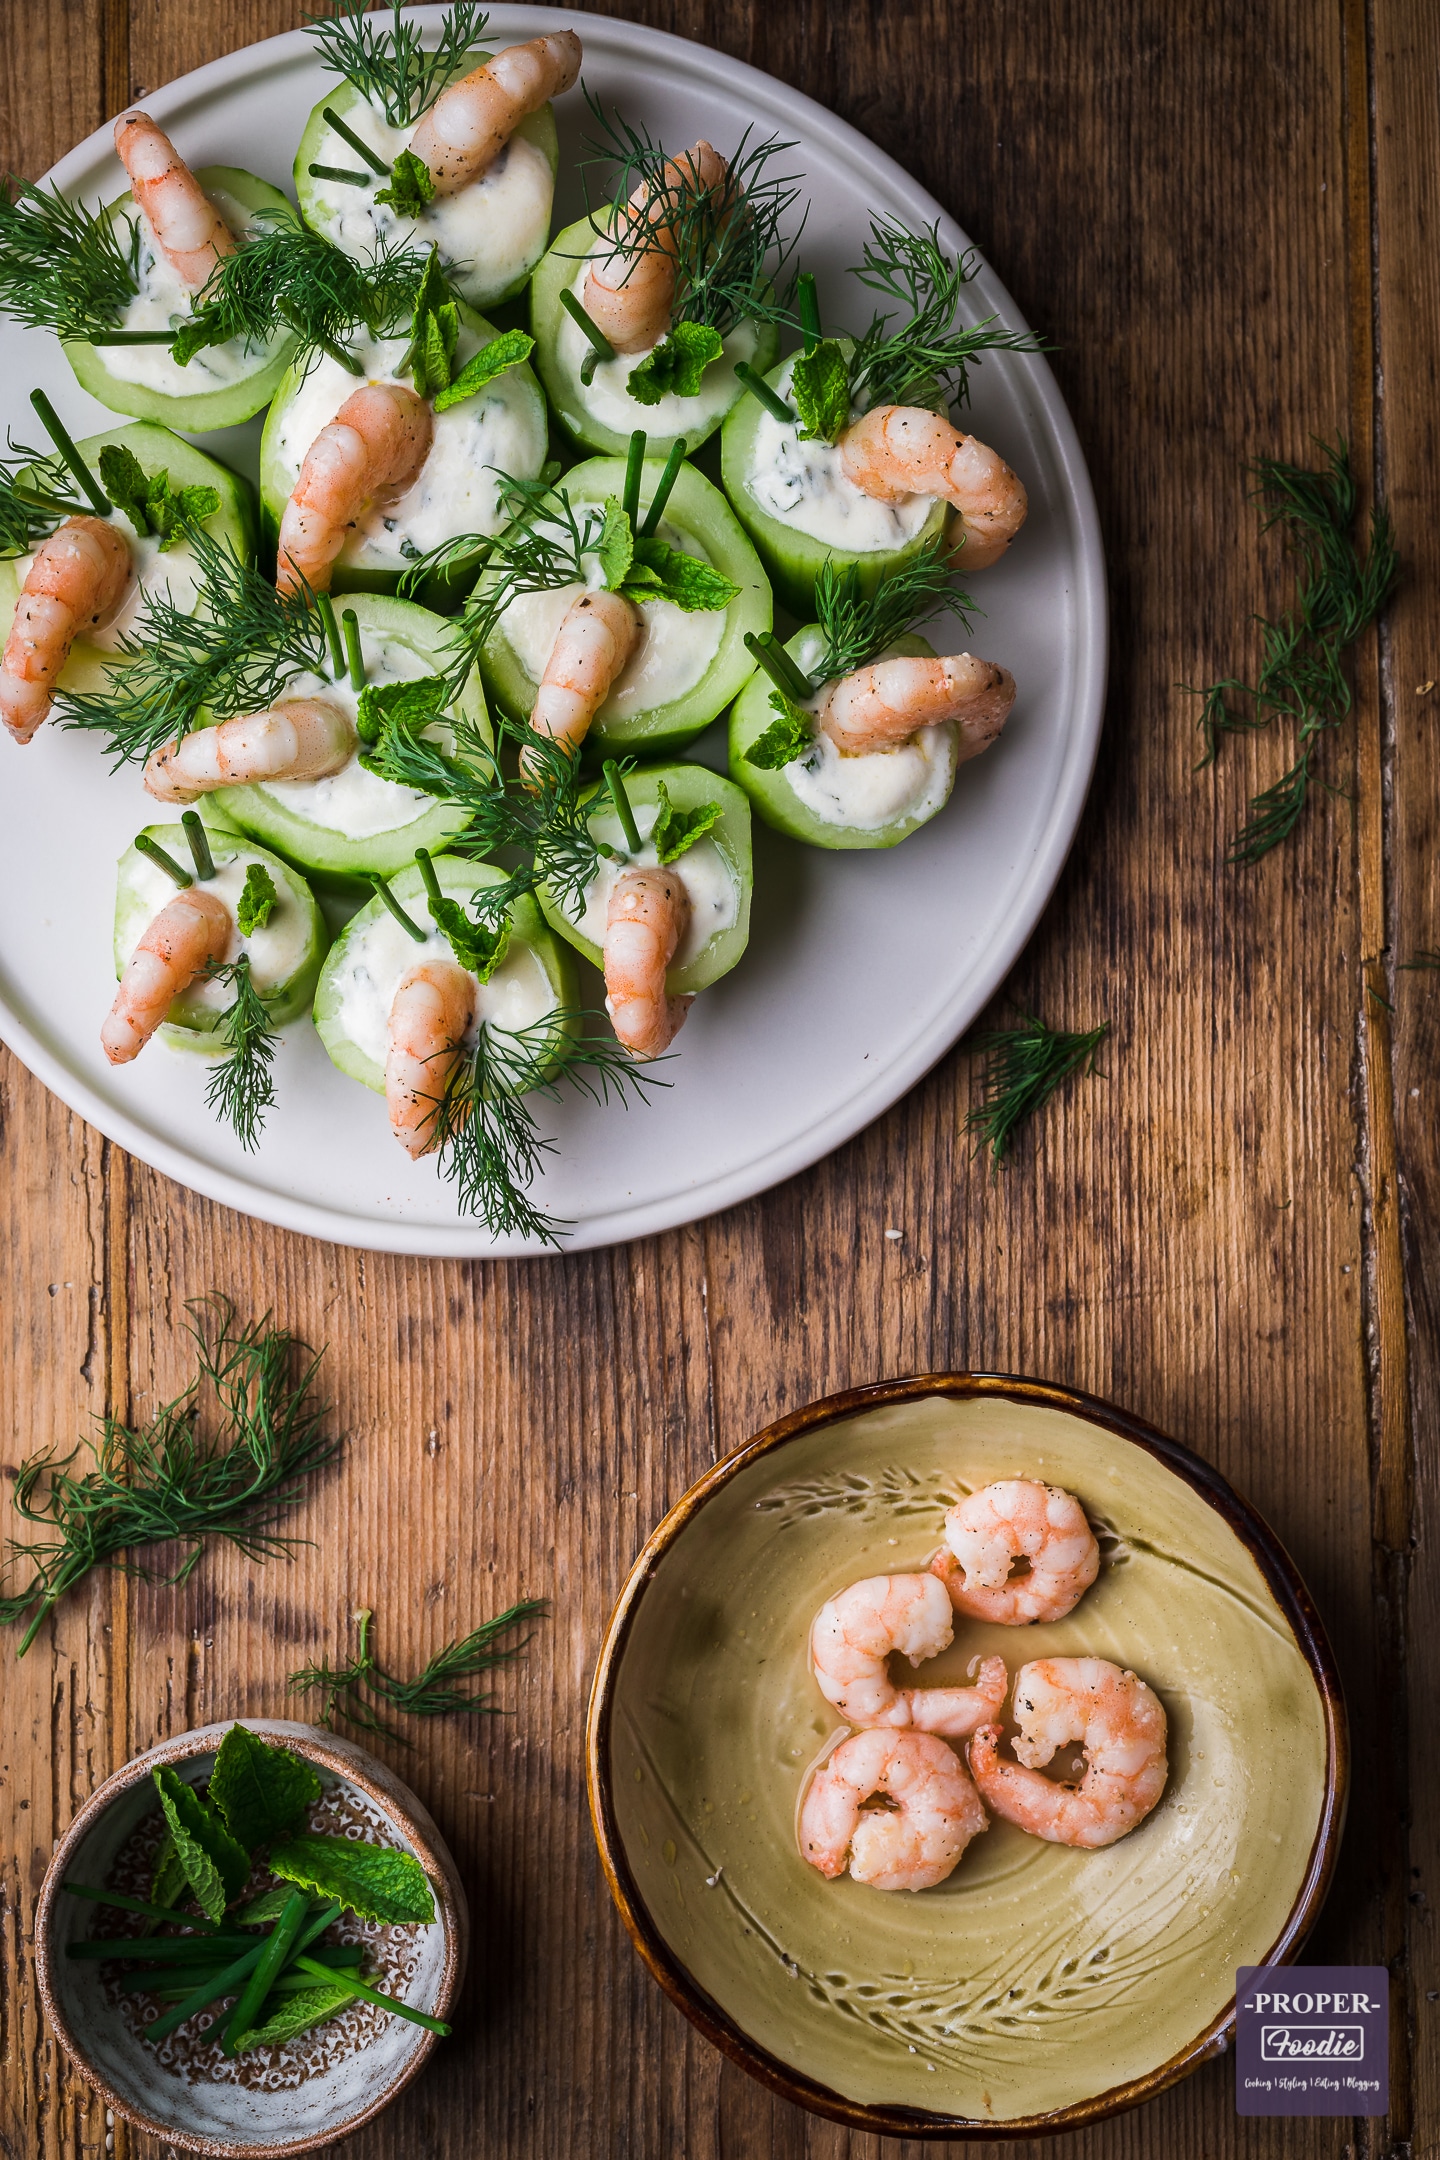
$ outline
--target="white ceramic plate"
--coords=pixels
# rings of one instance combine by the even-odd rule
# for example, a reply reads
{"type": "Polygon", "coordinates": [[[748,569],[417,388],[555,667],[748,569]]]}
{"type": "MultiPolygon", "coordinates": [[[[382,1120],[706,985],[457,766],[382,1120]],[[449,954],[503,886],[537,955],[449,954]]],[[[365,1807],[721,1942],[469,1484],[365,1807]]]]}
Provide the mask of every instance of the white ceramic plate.
{"type": "MultiPolygon", "coordinates": [[[[752,944],[738,969],[696,1001],[665,1075],[673,1085],[627,1113],[572,1097],[539,1110],[559,1149],[535,1196],[551,1214],[573,1221],[573,1248],[655,1233],[740,1201],[809,1166],[865,1126],[912,1086],[971,1023],[1014,963],[1054,887],[1079,819],[1097,747],[1106,669],[1106,606],[1099,524],[1078,441],[1051,374],[1040,357],[993,355],[975,373],[971,427],[1014,465],[1030,491],[1029,523],[1003,563],[976,579],[975,649],[1013,670],[1018,704],[997,748],[963,770],[950,806],[896,851],[845,855],[807,849],[757,826],[752,944]]],[[[430,1161],[412,1165],[390,1137],[381,1101],[335,1071],[311,1029],[291,1028],[275,1063],[279,1100],[253,1158],[204,1108],[204,1063],[154,1047],[130,1068],[108,1068],[97,1035],[114,990],[110,951],[114,859],[154,811],[134,768],[111,777],[94,739],[46,725],[26,751],[0,743],[7,817],[0,863],[0,1036],[47,1086],[122,1146],[183,1184],[251,1215],[327,1240],[418,1255],[459,1256],[527,1250],[459,1217],[453,1192],[430,1161]]],[[[854,130],[785,84],[704,47],[634,25],[568,11],[499,5],[486,36],[500,45],[573,21],[584,39],[586,86],[673,146],[705,136],[729,150],[747,126],[796,141],[788,163],[805,176],[811,205],[803,261],[818,273],[825,315],[863,328],[870,296],[846,276],[876,211],[940,229],[947,248],[966,249],[966,236],[912,178],[854,130]]],[[[286,188],[303,119],[329,84],[299,30],[225,57],[142,100],[193,164],[237,163],[286,188]]],[[[29,442],[37,432],[27,393],[42,384],[77,437],[114,421],[77,386],[49,335],[0,323],[0,420],[29,442]]],[[[64,158],[49,177],[88,201],[112,199],[124,185],[107,126],[64,158]]],[[[574,159],[588,120],[578,91],[561,101],[557,226],[584,211],[574,159]]],[[[986,267],[967,290],[969,314],[1025,327],[1002,285],[986,267]]],[[[260,422],[197,440],[238,469],[255,474],[260,422]]],[[[723,765],[718,728],[698,754],[723,765]]]]}

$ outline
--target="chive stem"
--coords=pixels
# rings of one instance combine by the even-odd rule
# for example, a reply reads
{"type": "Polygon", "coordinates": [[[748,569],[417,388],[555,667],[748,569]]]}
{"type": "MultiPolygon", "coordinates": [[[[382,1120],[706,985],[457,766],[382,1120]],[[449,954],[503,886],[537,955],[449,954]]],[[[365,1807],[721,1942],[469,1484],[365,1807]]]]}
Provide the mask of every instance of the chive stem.
{"type": "Polygon", "coordinates": [[[361,158],[374,174],[383,177],[390,177],[390,167],[353,131],[329,104],[323,108],[322,116],[332,128],[361,158]]]}
{"type": "Polygon", "coordinates": [[[440,900],[443,896],[429,851],[423,848],[417,848],[415,856],[428,899],[432,903],[440,900]]]}
{"type": "Polygon", "coordinates": [[[216,871],[205,827],[199,815],[193,810],[183,811],[181,820],[194,864],[197,877],[202,881],[214,878],[216,871]]]}
{"type": "Polygon", "coordinates": [[[77,480],[95,515],[102,518],[109,515],[113,506],[96,481],[43,390],[36,389],[31,394],[31,403],[62,459],[77,480]]]}
{"type": "Polygon", "coordinates": [[[644,521],[639,530],[639,537],[650,538],[656,533],[663,513],[674,487],[687,450],[686,438],[677,438],[670,451],[644,521]]]}
{"type": "MultiPolygon", "coordinates": [[[[567,288],[560,293],[561,304],[576,323],[589,343],[596,361],[615,359],[616,351],[612,343],[599,328],[571,290],[567,288]]],[[[582,375],[582,380],[590,380],[582,375]]]]}
{"type": "Polygon", "coordinates": [[[643,844],[618,764],[612,759],[605,761],[602,769],[603,777],[616,811],[631,855],[636,855],[642,850],[643,844]]]}
{"type": "Polygon", "coordinates": [[[347,1975],[321,1965],[306,1956],[296,1960],[299,1970],[337,1988],[342,1987],[359,1998],[376,2004],[443,2037],[450,2034],[451,2026],[398,1999],[371,1988],[347,1975]]]}
{"type": "Polygon", "coordinates": [[[748,363],[742,362],[736,364],[735,375],[749,392],[778,420],[786,424],[792,423],[795,416],[789,407],[778,394],[748,363]]]}
{"type": "Polygon", "coordinates": [[[370,872],[369,878],[378,896],[395,919],[415,942],[426,942],[427,933],[405,911],[394,895],[386,879],[379,872],[370,872]]]}
{"type": "Polygon", "coordinates": [[[357,378],[363,376],[364,370],[358,359],[350,352],[332,339],[323,336],[317,338],[316,342],[335,361],[357,378]]]}
{"type": "Polygon", "coordinates": [[[40,490],[16,483],[13,488],[13,493],[20,502],[45,512],[64,516],[89,514],[88,506],[83,503],[47,494],[40,490]]]}
{"type": "Polygon", "coordinates": [[[218,1933],[213,1936],[203,1936],[165,1938],[149,1935],[135,1937],[91,1938],[67,1945],[67,1956],[84,1961],[134,1961],[162,1964],[194,1964],[201,1967],[212,1966],[246,1948],[253,1947],[257,1938],[239,1933],[218,1933]]]}
{"type": "Polygon", "coordinates": [[[265,1949],[265,1941],[261,1940],[224,1970],[218,1977],[208,1977],[172,2007],[144,2029],[144,2037],[156,2045],[208,2004],[234,1991],[252,1971],[265,1949]]]}
{"type": "Polygon", "coordinates": [[[351,688],[358,693],[366,688],[366,672],[360,642],[358,618],[353,609],[345,609],[342,618],[345,656],[351,688]]]}
{"type": "Polygon", "coordinates": [[[337,681],[341,680],[346,670],[346,658],[340,630],[331,596],[327,593],[319,593],[317,597],[317,605],[326,639],[333,677],[337,681]]]}
{"type": "Polygon", "coordinates": [[[369,173],[312,162],[307,168],[310,176],[351,185],[367,187],[373,185],[373,176],[369,173]]]}
{"type": "Polygon", "coordinates": [[[796,701],[804,701],[813,694],[813,687],[787,652],[769,632],[764,639],[747,632],[743,641],[752,656],[782,694],[796,701]]]}
{"type": "Polygon", "coordinates": [[[637,429],[632,434],[629,442],[622,505],[633,532],[638,522],[640,489],[647,438],[645,430],[637,429]]]}
{"type": "Polygon", "coordinates": [[[189,888],[195,881],[167,851],[151,838],[148,832],[142,832],[135,837],[134,845],[136,850],[154,862],[168,874],[180,889],[189,888]]]}
{"type": "Polygon", "coordinates": [[[96,333],[86,336],[82,341],[93,347],[154,345],[170,345],[176,336],[176,330],[170,329],[162,331],[119,331],[96,333]]]}
{"type": "Polygon", "coordinates": [[[239,2038],[251,2028],[273,1981],[286,1961],[308,1913],[308,1895],[299,1889],[292,1891],[232,2012],[223,2035],[222,2045],[225,2055],[234,2055],[239,2038]]]}
{"type": "Polygon", "coordinates": [[[220,1932],[216,1924],[205,1917],[188,1915],[116,1892],[101,1890],[66,1880],[61,1885],[62,1892],[158,1921],[183,1924],[201,1935],[211,1935],[220,1932]]]}
{"type": "Polygon", "coordinates": [[[816,279],[812,272],[800,273],[797,282],[798,299],[805,353],[811,353],[820,339],[821,332],[816,279]]]}

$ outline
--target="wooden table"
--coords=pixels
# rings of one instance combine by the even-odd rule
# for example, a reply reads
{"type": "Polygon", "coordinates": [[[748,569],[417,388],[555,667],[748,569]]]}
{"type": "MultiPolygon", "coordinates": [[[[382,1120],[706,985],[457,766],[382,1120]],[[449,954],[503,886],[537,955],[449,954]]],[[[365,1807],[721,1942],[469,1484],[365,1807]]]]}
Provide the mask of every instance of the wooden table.
{"type": "MultiPolygon", "coordinates": [[[[4,2160],[163,2150],[113,2129],[41,2025],[32,1977],[32,1903],[53,1838],[100,1777],[172,1729],[283,1710],[289,1671],[344,1644],[353,1607],[377,1607],[383,1648],[402,1668],[520,1594],[552,1597],[555,1612],[502,1692],[514,1715],[440,1727],[420,1755],[393,1757],[436,1813],[466,1872],[479,1929],[459,2036],[347,2156],[595,2156],[874,2156],[880,2143],[804,2117],[720,2062],[643,1973],[605,1896],[583,1807],[583,1704],[599,1634],[627,1565],[659,1515],[707,1465],[781,1410],[884,1374],[970,1366],[1046,1375],[1118,1399],[1212,1459],[1273,1521],[1306,1575],[1334,1634],[1354,1719],[1355,1781],[1342,1867],[1311,1956],[1388,1963],[1396,2012],[1390,2121],[1236,2121],[1229,2064],[1217,2063],[1139,2113],[1053,2148],[1067,2155],[1376,2155],[1440,2142],[1437,1953],[1426,1878],[1435,1858],[1440,1611],[1423,1525],[1436,1517],[1440,979],[1398,965],[1440,943],[1434,606],[1440,13],[1420,0],[1231,0],[1230,6],[1050,0],[628,0],[620,9],[740,55],[840,111],[912,169],[962,221],[1047,338],[1093,470],[1110,557],[1115,629],[1111,698],[1096,782],[1068,871],[993,1017],[1024,1007],[1067,1027],[1112,1022],[1103,1073],[1061,1097],[994,1183],[960,1131],[976,1068],[954,1054],[886,1118],[813,1172],[732,1213],[628,1248],[529,1263],[424,1264],[316,1246],[226,1213],[125,1158],[4,1057],[0,1397],[7,1463],[107,1411],[138,1418],[184,1380],[183,1301],[217,1286],[329,1347],[327,1377],[351,1443],[304,1520],[316,1546],[265,1568],[216,1552],[180,1591],[104,1579],[71,1599],[20,1666],[1,1648],[4,2160]],[[1389,496],[1407,568],[1402,595],[1359,655],[1357,713],[1299,838],[1251,873],[1223,861],[1248,796],[1289,761],[1274,737],[1231,739],[1216,776],[1195,773],[1195,710],[1174,685],[1255,667],[1251,610],[1283,602],[1289,582],[1245,502],[1241,461],[1341,431],[1389,496]]],[[[32,176],[145,89],[297,19],[288,0],[76,0],[9,12],[4,154],[32,176]]]]}

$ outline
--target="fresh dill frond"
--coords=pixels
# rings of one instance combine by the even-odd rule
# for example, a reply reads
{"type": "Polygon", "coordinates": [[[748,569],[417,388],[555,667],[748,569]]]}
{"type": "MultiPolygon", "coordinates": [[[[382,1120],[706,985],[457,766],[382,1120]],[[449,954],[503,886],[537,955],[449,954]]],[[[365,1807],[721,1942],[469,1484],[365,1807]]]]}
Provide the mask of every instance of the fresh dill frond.
{"type": "Polygon", "coordinates": [[[792,234],[782,229],[801,193],[800,176],[772,171],[772,164],[797,145],[773,136],[754,143],[748,127],[728,160],[728,181],[718,189],[701,187],[687,164],[675,172],[663,146],[619,116],[609,116],[587,89],[584,94],[600,133],[586,141],[583,159],[590,226],[620,258],[633,264],[655,251],[673,255],[676,274],[672,321],[708,325],[721,334],[748,319],[794,324],[790,308],[776,295],[780,277],[799,240],[804,218],[792,234]],[[589,205],[588,167],[608,167],[606,205],[589,205]],[[619,223],[625,204],[642,184],[646,188],[647,216],[619,223]]]}
{"type": "Polygon", "coordinates": [[[976,1152],[991,1148],[992,1175],[996,1175],[1019,1127],[1048,1101],[1064,1080],[1077,1071],[1094,1074],[1099,1044],[1109,1032],[1108,1022],[1086,1032],[1073,1033],[1051,1029],[1033,1015],[1024,1015],[1021,1027],[969,1036],[963,1048],[985,1057],[981,1101],[966,1115],[965,1128],[978,1136],[976,1152]]]}
{"type": "Polygon", "coordinates": [[[48,1612],[96,1567],[175,1584],[188,1579],[208,1538],[227,1538],[251,1561],[263,1561],[300,1541],[278,1528],[287,1510],[302,1502],[307,1481],[337,1456],[343,1441],[320,1432],[328,1406],[310,1398],[320,1356],[312,1356],[292,1378],[296,1337],[261,1320],[237,1327],[230,1301],[217,1297],[187,1306],[199,1364],[197,1380],[138,1429],[106,1416],[99,1441],[88,1442],[95,1465],[77,1476],[70,1470],[76,1453],[58,1459],[51,1450],[23,1461],[14,1488],[15,1509],[26,1522],[44,1525],[47,1535],[33,1541],[9,1541],[3,1573],[31,1569],[29,1585],[0,1598],[0,1625],[13,1625],[32,1614],[17,1654],[24,1656],[48,1612]],[[132,1556],[138,1548],[172,1541],[191,1548],[175,1571],[162,1575],[132,1556]],[[218,1415],[208,1438],[200,1430],[202,1401],[213,1401],[218,1415]]]}
{"type": "Polygon", "coordinates": [[[266,1114],[275,1102],[272,1068],[278,1037],[265,1003],[254,987],[249,956],[242,953],[233,963],[210,965],[207,976],[233,990],[233,1000],[222,1014],[219,1034],[228,1046],[226,1056],[213,1067],[206,1088],[206,1105],[234,1130],[247,1152],[255,1150],[266,1114]]]}
{"type": "Polygon", "coordinates": [[[876,657],[901,636],[947,608],[958,613],[968,633],[973,602],[955,586],[953,559],[942,538],[903,564],[867,593],[862,588],[857,564],[838,572],[828,556],[816,580],[815,601],[817,618],[825,640],[824,650],[810,671],[815,681],[827,681],[847,674],[876,657]]]}
{"type": "Polygon", "coordinates": [[[335,1668],[324,1662],[289,1675],[288,1691],[293,1694],[321,1693],[318,1723],[330,1730],[337,1714],[351,1725],[386,1737],[407,1748],[414,1745],[380,1715],[381,1709],[422,1717],[494,1714],[498,1708],[488,1695],[459,1685],[518,1658],[532,1637],[504,1645],[501,1638],[526,1622],[548,1614],[548,1601],[531,1599],[520,1602],[445,1647],[415,1676],[406,1680],[387,1671],[377,1661],[369,1639],[373,1614],[368,1608],[355,1612],[359,1641],[353,1662],[335,1668]]]}
{"type": "Polygon", "coordinates": [[[304,27],[315,43],[322,67],[352,83],[372,106],[379,106],[391,127],[413,126],[451,81],[463,73],[468,55],[483,36],[490,18],[470,0],[458,0],[445,11],[436,47],[424,49],[421,29],[403,15],[400,0],[392,0],[390,28],[375,28],[381,13],[367,14],[367,0],[337,0],[332,15],[305,15],[304,27]]]}
{"type": "Polygon", "coordinates": [[[48,190],[14,177],[0,184],[0,312],[27,325],[51,330],[63,339],[84,340],[108,331],[139,288],[140,225],[134,220],[90,211],[62,196],[53,184],[48,190]]]}
{"type": "Polygon", "coordinates": [[[1419,948],[1412,959],[1398,964],[1402,971],[1440,971],[1440,951],[1432,948],[1419,948]]]}
{"type": "Polygon", "coordinates": [[[114,763],[141,762],[164,743],[187,735],[205,706],[225,716],[266,708],[297,672],[324,672],[325,634],[321,616],[307,587],[281,594],[258,569],[243,562],[227,542],[219,542],[192,521],[186,531],[198,574],[194,613],[173,603],[167,586],[144,593],[133,630],[120,637],[117,650],[129,664],[112,669],[104,692],[59,691],[55,703],[62,725],[104,732],[114,763]]]}
{"type": "Polygon", "coordinates": [[[252,350],[287,330],[299,338],[303,354],[313,356],[322,350],[344,359],[347,340],[362,330],[374,339],[397,334],[408,325],[430,260],[428,253],[399,241],[378,244],[370,258],[355,259],[320,234],[299,226],[292,216],[277,211],[258,214],[246,245],[221,258],[174,341],[171,354],[181,366],[207,347],[239,340],[252,350]]]}
{"type": "Polygon", "coordinates": [[[873,219],[862,262],[849,273],[867,287],[900,303],[905,314],[877,313],[849,357],[851,402],[863,412],[884,404],[932,406],[939,396],[946,407],[968,403],[968,372],[987,351],[1038,352],[1045,348],[1031,333],[1000,329],[994,316],[970,326],[955,321],[964,289],[980,268],[978,253],[951,258],[939,243],[938,224],[917,234],[893,217],[873,219]]]}
{"type": "Polygon", "coordinates": [[[67,516],[92,514],[89,505],[73,499],[74,480],[58,456],[40,454],[16,442],[12,435],[9,439],[10,459],[0,459],[0,558],[9,559],[28,553],[67,516]]]}

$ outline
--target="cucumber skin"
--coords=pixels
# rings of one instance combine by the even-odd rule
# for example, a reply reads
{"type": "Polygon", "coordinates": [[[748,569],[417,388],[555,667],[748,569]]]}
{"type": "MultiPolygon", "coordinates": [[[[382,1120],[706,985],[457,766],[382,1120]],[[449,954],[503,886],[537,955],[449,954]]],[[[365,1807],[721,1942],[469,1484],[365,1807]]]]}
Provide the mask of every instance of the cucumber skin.
{"type": "MultiPolygon", "coordinates": [[[[559,293],[574,279],[578,257],[589,250],[595,232],[587,216],[558,234],[533,274],[531,286],[530,326],[537,345],[534,357],[557,427],[580,449],[605,454],[625,454],[630,436],[610,429],[584,412],[585,387],[561,365],[557,348],[562,315],[559,293]]],[[[775,363],[780,335],[774,324],[759,324],[757,349],[751,364],[762,375],[775,363]]],[[[730,416],[722,413],[699,433],[686,432],[687,453],[693,454],[730,416]]],[[[647,455],[663,459],[678,437],[654,435],[647,439],[647,455]]],[[[635,401],[636,427],[645,427],[648,408],[635,401]]],[[[746,403],[746,395],[738,385],[738,404],[746,403]]]]}
{"type": "MultiPolygon", "coordinates": [[[[320,975],[314,997],[314,1022],[328,1055],[339,1070],[382,1096],[385,1089],[384,1073],[340,1030],[338,1015],[339,997],[335,984],[352,930],[375,920],[384,905],[376,894],[338,935],[320,975]]],[[[574,963],[566,946],[553,936],[531,895],[520,895],[511,909],[512,943],[526,943],[535,950],[555,992],[557,1005],[572,1016],[564,1024],[565,1036],[574,1037],[579,1031],[577,982],[574,963]]],[[[442,892],[463,901],[481,887],[502,882],[507,874],[494,866],[451,856],[438,856],[432,861],[442,892]]],[[[420,920],[428,922],[423,880],[414,864],[392,881],[396,897],[420,920]]],[[[561,1056],[550,1069],[553,1075],[566,1061],[561,1056]]]]}
{"type": "MultiPolygon", "coordinates": [[[[282,514],[291,491],[280,464],[276,443],[280,422],[300,386],[296,367],[290,367],[277,388],[265,421],[260,450],[260,523],[268,561],[274,560],[282,514]]],[[[416,597],[417,603],[435,614],[455,613],[473,584],[482,559],[480,550],[455,559],[443,573],[427,576],[416,597]]],[[[331,594],[358,593],[395,596],[403,572],[350,567],[336,562],[330,588],[331,594]]],[[[498,335],[494,325],[469,304],[461,303],[461,320],[484,343],[498,335]]],[[[528,379],[543,421],[543,394],[527,362],[510,372],[528,379]]]]}
{"type": "MultiPolygon", "coordinates": [[[[123,383],[112,377],[103,359],[103,348],[79,342],[64,342],[62,347],[79,383],[96,399],[114,411],[195,433],[241,424],[269,405],[296,352],[296,338],[288,335],[266,366],[229,387],[180,398],[133,383],[123,383]]],[[[279,209],[295,219],[294,207],[275,187],[238,167],[212,166],[195,169],[202,188],[222,187],[252,209],[279,209]]],[[[133,199],[128,192],[106,207],[112,218],[133,199]]]]}
{"type": "MultiPolygon", "coordinates": [[[[329,131],[322,109],[328,104],[344,119],[355,104],[363,102],[362,93],[350,82],[343,79],[336,91],[318,102],[307,120],[294,161],[293,176],[301,217],[312,230],[323,230],[309,215],[316,185],[307,168],[311,162],[326,162],[318,156],[322,140],[329,131]]],[[[558,136],[552,105],[547,103],[521,121],[513,132],[531,143],[546,156],[552,174],[552,217],[553,213],[553,182],[558,171],[559,153],[558,136]]],[[[472,307],[496,306],[524,291],[545,248],[515,279],[502,289],[471,297],[453,280],[472,307]]],[[[465,73],[495,56],[491,53],[477,48],[466,56],[465,73]]],[[[343,155],[353,163],[353,155],[346,145],[343,155]]]]}
{"type": "MultiPolygon", "coordinates": [[[[900,549],[859,554],[835,548],[784,525],[758,506],[744,482],[761,410],[756,400],[745,398],[730,410],[721,430],[721,464],[723,489],[756,549],[786,610],[806,622],[814,617],[816,579],[825,562],[832,561],[837,571],[855,565],[862,591],[872,593],[883,578],[933,544],[942,535],[949,506],[938,498],[922,529],[900,549]]],[[[766,377],[777,388],[783,363],[766,377]]]]}
{"type": "MultiPolygon", "coordinates": [[[[777,717],[769,704],[770,680],[759,671],[734,705],[728,727],[730,779],[743,789],[759,817],[770,827],[802,843],[833,851],[879,850],[895,847],[944,808],[955,783],[952,767],[951,788],[929,816],[905,818],[877,828],[836,826],[819,819],[800,802],[785,779],[786,768],[767,770],[749,764],[742,754],[777,717]]],[[[934,657],[934,648],[925,638],[909,634],[893,641],[886,653],[934,657]]],[[[788,641],[785,649],[797,660],[807,635],[819,626],[809,624],[788,641]]]]}
{"type": "MultiPolygon", "coordinates": [[[[738,694],[756,666],[743,642],[746,633],[764,634],[773,624],[773,598],[762,565],[720,491],[693,466],[682,464],[664,518],[703,543],[712,565],[742,589],[729,606],[721,643],[704,678],[680,699],[623,720],[593,723],[586,740],[587,756],[621,750],[648,756],[676,753],[692,743],[738,694]]],[[[498,626],[481,648],[479,664],[491,701],[515,720],[529,721],[537,688],[498,626]]],[[[571,469],[560,481],[574,503],[601,505],[607,495],[623,495],[625,460],[595,458],[571,469]]],[[[642,474],[640,501],[643,510],[660,476],[660,466],[647,459],[642,474]]]]}
{"type": "MultiPolygon", "coordinates": [[[[329,945],[329,933],[306,880],[274,854],[239,834],[225,834],[212,824],[208,827],[216,856],[232,854],[263,863],[283,890],[300,904],[309,918],[309,942],[298,969],[276,988],[270,1010],[276,1026],[289,1023],[309,1010],[329,945]]],[[[183,995],[173,1002],[160,1033],[170,1047],[212,1055],[213,1039],[218,1030],[219,1015],[205,1007],[191,1006],[183,995]]],[[[131,844],[118,859],[114,943],[114,957],[117,981],[123,972],[119,949],[122,927],[128,923],[132,910],[126,906],[131,890],[126,879],[144,860],[131,844]]],[[[143,829],[183,865],[190,863],[188,845],[181,825],[153,824],[143,829]]]]}
{"type": "MultiPolygon", "coordinates": [[[[417,846],[440,852],[466,823],[465,814],[440,801],[405,826],[355,841],[299,818],[253,785],[216,790],[202,800],[213,803],[222,817],[288,861],[322,891],[344,898],[368,898],[372,890],[362,873],[376,871],[388,877],[412,864],[417,846]]],[[[442,619],[412,603],[374,595],[356,595],[352,604],[362,631],[383,632],[426,657],[438,657],[448,626],[442,619]]],[[[488,743],[494,744],[482,686],[473,671],[458,702],[459,710],[477,723],[488,743]]]]}
{"type": "MultiPolygon", "coordinates": [[[[148,472],[164,466],[177,484],[209,484],[221,495],[220,507],[204,528],[218,540],[229,542],[243,561],[254,559],[257,517],[250,483],[206,453],[155,421],[125,422],[76,444],[86,463],[96,469],[101,448],[112,445],[130,448],[148,472]]],[[[56,687],[81,693],[103,691],[110,668],[125,664],[123,657],[76,638],[56,687]]],[[[7,637],[21,589],[16,559],[0,560],[0,639],[7,637]]],[[[181,560],[187,545],[183,540],[172,553],[181,560]]]]}
{"type": "MultiPolygon", "coordinates": [[[[692,962],[667,972],[666,985],[668,995],[700,991],[730,972],[741,959],[748,943],[753,880],[750,805],[742,789],[703,766],[684,763],[645,766],[625,775],[625,790],[632,804],[648,805],[658,801],[657,783],[664,780],[673,806],[685,811],[719,799],[723,814],[707,836],[714,842],[736,877],[740,896],[736,922],[727,930],[716,932],[692,962]]],[[[603,973],[603,949],[581,935],[548,888],[542,885],[537,892],[540,907],[552,928],[603,973]]],[[[598,782],[588,800],[602,792],[598,782]]]]}

